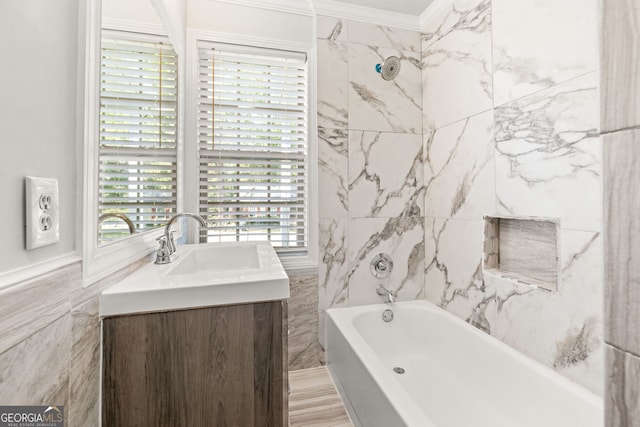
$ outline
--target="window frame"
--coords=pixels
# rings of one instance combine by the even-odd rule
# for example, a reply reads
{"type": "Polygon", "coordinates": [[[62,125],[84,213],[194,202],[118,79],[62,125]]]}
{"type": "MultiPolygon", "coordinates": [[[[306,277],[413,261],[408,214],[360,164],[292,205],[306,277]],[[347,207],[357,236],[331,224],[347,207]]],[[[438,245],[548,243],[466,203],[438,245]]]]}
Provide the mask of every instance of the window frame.
{"type": "MultiPolygon", "coordinates": [[[[305,255],[278,254],[286,271],[290,274],[317,274],[318,258],[318,220],[317,197],[317,165],[316,108],[315,47],[311,44],[227,34],[188,29],[187,36],[186,66],[187,70],[186,86],[185,150],[184,203],[186,209],[196,213],[199,207],[198,180],[199,176],[197,131],[198,121],[198,42],[231,44],[253,48],[274,49],[298,52],[306,54],[307,60],[307,118],[308,198],[308,240],[305,255]]],[[[193,241],[198,234],[194,226],[190,224],[192,228],[188,234],[193,241]]]]}
{"type": "MultiPolygon", "coordinates": [[[[175,165],[175,177],[172,182],[172,195],[169,197],[162,197],[172,203],[172,212],[157,214],[163,219],[157,219],[155,226],[141,232],[144,233],[161,227],[173,216],[177,213],[177,196],[179,177],[177,172],[178,162],[178,129],[179,125],[178,120],[180,113],[178,110],[178,81],[179,77],[178,75],[177,52],[171,47],[176,60],[175,67],[176,79],[171,81],[175,81],[175,126],[172,128],[175,133],[175,139],[171,138],[171,142],[176,144],[175,149],[171,148],[171,150],[161,154],[162,157],[170,157],[175,165]]],[[[107,39],[124,41],[123,45],[128,47],[130,42],[152,45],[165,44],[171,46],[171,43],[168,37],[149,34],[147,33],[143,34],[129,31],[107,29],[103,28],[101,36],[101,40],[107,39]]],[[[99,146],[98,154],[99,162],[99,167],[104,165],[103,161],[100,157],[105,140],[102,131],[104,115],[102,113],[102,109],[100,109],[99,146]]],[[[115,239],[106,239],[99,242],[100,247],[111,244],[113,242],[131,236],[126,235],[115,239]]],[[[112,98],[103,95],[106,93],[101,88],[100,99],[101,106],[105,103],[104,100],[109,104],[113,104],[112,98]]],[[[139,169],[156,167],[160,167],[156,165],[150,166],[148,161],[143,157],[138,161],[146,162],[144,166],[139,166],[139,169]]],[[[119,230],[128,229],[123,221],[118,221],[119,230]]],[[[156,135],[158,130],[154,128],[152,134],[145,131],[144,136],[156,135]]],[[[110,199],[102,196],[102,204],[109,203],[110,199]]],[[[101,201],[100,192],[106,192],[99,184],[99,193],[98,200],[101,201]]],[[[140,220],[136,219],[132,215],[131,219],[133,223],[137,225],[140,220]]],[[[114,144],[115,139],[107,139],[106,142],[109,145],[114,144]]],[[[119,162],[125,159],[131,159],[131,156],[125,156],[121,158],[117,157],[119,162]]],[[[105,77],[101,69],[100,77],[101,81],[105,77]]],[[[102,226],[106,223],[98,224],[98,233],[102,226]]],[[[138,215],[134,214],[139,218],[144,215],[137,211],[138,215]]],[[[138,172],[128,176],[136,177],[140,172],[138,172]]],[[[149,191],[144,185],[142,185],[143,191],[149,191]]],[[[106,178],[109,174],[103,173],[102,178],[106,178]]],[[[161,174],[157,176],[166,178],[166,174],[161,174]]],[[[130,204],[129,208],[140,209],[130,204]]],[[[132,114],[128,117],[135,117],[135,114],[132,114]]],[[[130,148],[123,148],[124,152],[130,148]]],[[[121,91],[116,94],[121,96],[121,91]]],[[[113,92],[107,92],[109,96],[113,92]]],[[[99,211],[100,215],[105,211],[99,211]]],[[[98,170],[99,177],[100,179],[100,170],[98,170]]],[[[100,56],[105,56],[102,52],[100,56]]],[[[134,166],[129,169],[135,169],[134,166]]],[[[157,185],[157,181],[153,182],[157,185]]],[[[116,192],[120,190],[112,190],[116,192]]],[[[149,80],[144,81],[149,82],[149,80]]]]}
{"type": "MultiPolygon", "coordinates": [[[[100,93],[101,39],[103,30],[124,31],[138,34],[142,37],[169,37],[162,26],[128,21],[103,20],[101,16],[101,0],[89,0],[86,7],[86,34],[84,75],[83,124],[82,128],[83,142],[79,147],[79,158],[83,162],[79,166],[83,180],[78,182],[78,194],[82,196],[77,211],[83,220],[79,222],[77,244],[82,254],[82,279],[83,287],[87,287],[130,264],[147,256],[158,248],[156,239],[163,233],[163,227],[122,238],[101,246],[98,241],[98,195],[99,163],[100,93]]],[[[178,57],[178,144],[177,157],[178,165],[177,212],[182,211],[182,156],[184,112],[184,59],[178,57]]]]}

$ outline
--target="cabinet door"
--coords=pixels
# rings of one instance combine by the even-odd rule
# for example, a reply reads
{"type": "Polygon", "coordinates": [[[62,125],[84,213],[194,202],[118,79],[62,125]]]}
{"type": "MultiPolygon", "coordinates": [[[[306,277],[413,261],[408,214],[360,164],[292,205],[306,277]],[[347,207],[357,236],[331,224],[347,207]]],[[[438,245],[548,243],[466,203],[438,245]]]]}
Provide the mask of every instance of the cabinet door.
{"type": "Polygon", "coordinates": [[[198,309],[107,318],[103,323],[104,360],[103,395],[103,426],[109,426],[284,426],[286,403],[282,367],[282,303],[274,302],[198,309]]]}

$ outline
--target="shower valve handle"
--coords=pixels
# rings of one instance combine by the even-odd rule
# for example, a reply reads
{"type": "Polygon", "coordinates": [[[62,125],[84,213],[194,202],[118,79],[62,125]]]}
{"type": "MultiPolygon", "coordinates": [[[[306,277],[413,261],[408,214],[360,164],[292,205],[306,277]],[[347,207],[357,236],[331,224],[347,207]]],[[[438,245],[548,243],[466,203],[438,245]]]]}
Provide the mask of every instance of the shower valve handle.
{"type": "Polygon", "coordinates": [[[373,258],[370,264],[370,269],[373,276],[380,279],[389,277],[391,272],[393,268],[393,262],[391,258],[388,254],[380,253],[373,258]]]}

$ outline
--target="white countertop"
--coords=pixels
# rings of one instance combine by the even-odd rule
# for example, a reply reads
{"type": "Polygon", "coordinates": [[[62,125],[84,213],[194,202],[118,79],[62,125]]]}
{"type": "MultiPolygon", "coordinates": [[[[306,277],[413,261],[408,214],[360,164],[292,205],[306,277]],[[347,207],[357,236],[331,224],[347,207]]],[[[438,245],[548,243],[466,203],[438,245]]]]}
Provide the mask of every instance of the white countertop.
{"type": "Polygon", "coordinates": [[[171,263],[163,265],[148,264],[100,294],[99,312],[101,317],[129,314],[178,310],[211,306],[250,303],[274,300],[281,300],[289,298],[289,279],[272,246],[267,241],[253,243],[214,243],[177,246],[178,259],[171,263]],[[259,261],[259,268],[230,268],[218,270],[198,271],[191,271],[187,274],[176,274],[171,272],[194,251],[219,248],[223,250],[248,245],[255,245],[259,261]]]}

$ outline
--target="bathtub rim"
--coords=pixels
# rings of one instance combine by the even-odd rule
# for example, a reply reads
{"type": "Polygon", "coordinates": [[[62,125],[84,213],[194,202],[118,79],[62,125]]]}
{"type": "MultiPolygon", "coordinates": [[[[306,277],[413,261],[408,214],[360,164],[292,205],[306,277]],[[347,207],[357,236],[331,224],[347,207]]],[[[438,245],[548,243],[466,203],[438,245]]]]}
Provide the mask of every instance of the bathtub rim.
{"type": "MultiPolygon", "coordinates": [[[[348,307],[334,307],[326,310],[327,321],[331,321],[340,332],[346,337],[346,341],[351,348],[360,358],[366,369],[370,372],[387,372],[388,368],[384,364],[375,354],[373,350],[356,329],[353,320],[358,314],[375,311],[382,311],[396,307],[412,307],[435,312],[458,326],[466,328],[477,337],[509,356],[524,364],[547,381],[553,382],[570,394],[574,394],[577,398],[582,400],[600,414],[604,423],[604,396],[598,394],[577,383],[546,365],[470,324],[462,319],[426,300],[415,300],[390,303],[382,303],[348,307]],[[369,351],[359,351],[362,347],[369,351]]],[[[418,421],[424,423],[425,419],[434,425],[422,408],[418,405],[406,389],[389,374],[382,375],[371,375],[378,386],[383,390],[389,390],[387,397],[400,416],[409,425],[413,425],[418,421]]],[[[328,343],[326,335],[330,330],[326,326],[325,331],[325,343],[328,343]]],[[[327,354],[327,365],[329,365],[329,358],[327,354]]]]}

